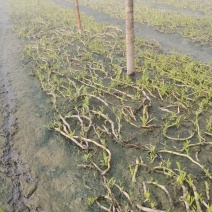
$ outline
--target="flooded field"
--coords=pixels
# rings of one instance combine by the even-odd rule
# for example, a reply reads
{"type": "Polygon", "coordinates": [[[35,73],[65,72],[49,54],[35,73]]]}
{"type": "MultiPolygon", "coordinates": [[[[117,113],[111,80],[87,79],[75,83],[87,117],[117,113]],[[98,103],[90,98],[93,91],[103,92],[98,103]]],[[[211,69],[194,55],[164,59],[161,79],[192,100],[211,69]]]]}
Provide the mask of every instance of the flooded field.
{"type": "Polygon", "coordinates": [[[109,211],[113,212],[130,211],[212,211],[212,93],[212,25],[210,9],[212,4],[207,1],[201,1],[201,8],[198,0],[193,0],[193,5],[185,4],[183,8],[173,0],[159,0],[135,1],[135,31],[136,73],[132,76],[126,75],[124,5],[124,1],[80,0],[80,7],[83,29],[82,35],[78,33],[74,4],[69,1],[55,0],[50,1],[24,0],[0,0],[0,59],[0,192],[0,211],[81,211],[109,211]]]}

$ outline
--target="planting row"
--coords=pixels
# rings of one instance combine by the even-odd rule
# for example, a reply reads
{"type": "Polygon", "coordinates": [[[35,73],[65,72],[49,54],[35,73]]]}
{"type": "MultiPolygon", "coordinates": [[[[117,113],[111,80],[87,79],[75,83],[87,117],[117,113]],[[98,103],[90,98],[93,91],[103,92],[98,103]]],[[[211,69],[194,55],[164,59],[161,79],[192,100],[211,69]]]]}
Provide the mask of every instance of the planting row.
{"type": "MultiPolygon", "coordinates": [[[[208,15],[212,15],[212,3],[208,0],[186,0],[188,1],[180,0],[177,1],[173,0],[147,0],[144,2],[151,3],[156,3],[168,5],[176,7],[176,8],[189,9],[196,11],[200,11],[208,15]]],[[[137,2],[142,2],[144,1],[137,0],[137,2]]]]}
{"type": "MultiPolygon", "coordinates": [[[[171,12],[164,10],[155,9],[147,6],[144,6],[139,3],[135,3],[134,9],[135,11],[135,21],[141,23],[145,23],[152,26],[156,29],[162,32],[169,33],[178,33],[183,36],[194,40],[200,42],[212,42],[212,17],[208,16],[198,18],[193,16],[171,12]]],[[[119,3],[115,0],[108,0],[107,2],[99,0],[82,0],[79,4],[87,6],[95,10],[98,10],[102,12],[110,15],[117,18],[125,18],[125,14],[124,3],[119,3]]]]}

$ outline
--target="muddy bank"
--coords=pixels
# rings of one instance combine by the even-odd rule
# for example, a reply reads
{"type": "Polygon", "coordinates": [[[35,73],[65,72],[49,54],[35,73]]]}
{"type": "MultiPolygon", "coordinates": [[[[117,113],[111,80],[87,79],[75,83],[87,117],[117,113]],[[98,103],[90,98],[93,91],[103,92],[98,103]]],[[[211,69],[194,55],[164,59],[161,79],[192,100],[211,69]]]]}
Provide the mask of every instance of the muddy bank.
{"type": "Polygon", "coordinates": [[[1,10],[1,25],[0,44],[1,48],[0,53],[1,62],[0,70],[1,78],[0,83],[1,91],[1,95],[0,99],[1,103],[1,136],[5,139],[1,143],[1,149],[2,153],[1,158],[1,165],[2,171],[5,176],[6,182],[4,183],[5,187],[10,187],[7,191],[2,191],[1,193],[8,197],[3,200],[2,206],[7,208],[9,211],[13,211],[20,210],[29,211],[25,204],[25,199],[22,192],[20,182],[20,178],[23,177],[27,180],[31,180],[30,176],[17,152],[13,147],[14,141],[14,134],[16,133],[17,127],[16,118],[14,114],[16,110],[16,94],[9,75],[11,70],[15,65],[15,61],[11,58],[13,58],[14,43],[9,41],[12,41],[10,34],[10,29],[11,27],[9,23],[8,17],[4,15],[4,11],[6,10],[5,5],[1,3],[0,12],[1,10]],[[27,179],[26,174],[29,178],[27,179]]]}
{"type": "MultiPolygon", "coordinates": [[[[196,60],[202,61],[202,62],[206,63],[211,64],[212,50],[212,45],[210,44],[200,45],[193,41],[187,38],[185,38],[178,34],[168,34],[162,33],[145,24],[135,23],[135,33],[138,37],[150,40],[154,40],[160,43],[161,46],[165,52],[172,52],[174,51],[183,54],[189,55],[196,60]]],[[[95,21],[101,22],[105,22],[109,24],[118,25],[124,32],[125,28],[125,21],[121,19],[113,18],[110,16],[100,12],[93,10],[90,8],[84,6],[80,6],[80,10],[86,14],[94,17],[95,21]]],[[[64,7],[69,8],[74,8],[74,4],[66,1],[65,2],[60,0],[50,0],[64,7]]]]}
{"type": "Polygon", "coordinates": [[[81,159],[81,155],[77,153],[77,149],[55,133],[48,130],[46,126],[52,117],[50,98],[43,94],[38,81],[33,74],[30,66],[26,68],[22,66],[21,57],[25,44],[19,40],[13,32],[11,23],[7,14],[6,1],[0,0],[0,16],[1,20],[0,25],[0,186],[0,207],[6,211],[61,211],[95,211],[95,209],[87,207],[87,198],[93,195],[93,191],[92,185],[86,190],[84,187],[84,180],[81,173],[81,170],[76,167],[81,159]]]}

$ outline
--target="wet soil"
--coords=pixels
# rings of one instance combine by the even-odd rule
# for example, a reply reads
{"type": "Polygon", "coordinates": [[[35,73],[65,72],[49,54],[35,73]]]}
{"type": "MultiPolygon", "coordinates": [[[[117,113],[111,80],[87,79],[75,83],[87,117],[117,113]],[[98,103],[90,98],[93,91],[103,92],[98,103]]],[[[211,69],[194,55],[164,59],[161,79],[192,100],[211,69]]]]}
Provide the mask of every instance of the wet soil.
{"type": "MultiPolygon", "coordinates": [[[[141,38],[149,40],[157,41],[165,52],[177,52],[181,54],[185,54],[190,56],[196,60],[197,60],[201,61],[205,63],[212,64],[211,57],[212,59],[212,44],[200,44],[192,40],[175,33],[171,34],[162,33],[154,29],[153,27],[146,24],[135,23],[135,35],[141,38]]],[[[120,26],[121,30],[125,31],[125,20],[116,18],[114,18],[106,14],[97,11],[85,6],[80,6],[80,11],[88,15],[93,17],[95,21],[99,22],[103,22],[107,23],[111,25],[115,25],[120,26]]],[[[74,8],[74,4],[68,1],[54,0],[50,0],[62,6],[63,7],[70,8],[74,8]]]]}
{"type": "Polygon", "coordinates": [[[49,212],[58,211],[74,211],[95,211],[95,208],[88,208],[86,199],[94,193],[91,185],[86,192],[81,170],[76,167],[81,158],[76,149],[55,133],[49,130],[45,127],[53,116],[51,109],[50,98],[43,93],[37,80],[32,73],[30,67],[26,68],[22,65],[21,57],[24,47],[24,43],[20,41],[12,31],[12,25],[7,14],[6,0],[0,0],[0,211],[45,211],[49,212]]]}
{"type": "Polygon", "coordinates": [[[1,94],[0,98],[1,104],[1,135],[3,138],[1,148],[2,153],[1,158],[1,165],[2,171],[7,177],[9,184],[5,183],[6,187],[10,187],[7,191],[7,195],[3,189],[2,193],[11,197],[7,201],[7,206],[10,211],[29,211],[26,206],[25,202],[25,198],[23,193],[21,189],[20,179],[22,176],[27,183],[34,183],[28,171],[26,165],[22,161],[19,155],[13,146],[14,144],[14,135],[17,129],[17,122],[16,118],[14,114],[16,111],[16,95],[15,90],[12,83],[10,79],[10,71],[14,69],[15,62],[13,58],[13,51],[15,48],[14,44],[11,39],[10,28],[8,17],[4,15],[3,11],[7,10],[6,9],[4,4],[1,4],[1,23],[0,46],[1,44],[0,56],[1,60],[0,61],[1,66],[0,67],[1,81],[0,79],[1,94]]]}
{"type": "MultiPolygon", "coordinates": [[[[77,164],[81,163],[81,155],[77,153],[77,148],[70,144],[56,133],[49,130],[45,127],[53,115],[51,108],[50,98],[43,93],[38,82],[31,70],[29,66],[23,67],[21,61],[21,53],[23,52],[24,44],[15,35],[12,31],[12,25],[6,13],[6,9],[5,0],[0,0],[0,95],[0,194],[0,211],[2,207],[7,211],[74,211],[100,211],[96,208],[91,208],[87,206],[87,198],[92,196],[96,193],[101,193],[101,189],[94,185],[96,183],[94,179],[85,179],[82,174],[82,170],[77,168],[77,164]]],[[[143,37],[146,29],[146,37],[150,38],[151,34],[156,33],[155,37],[168,52],[180,46],[176,39],[171,40],[170,36],[156,31],[150,31],[151,27],[138,24],[137,29],[143,37]],[[166,36],[169,38],[167,43],[166,36]]],[[[113,19],[106,15],[97,12],[85,7],[81,7],[83,11],[90,15],[92,14],[97,21],[104,21],[124,26],[123,20],[113,19]]],[[[198,53],[196,58],[210,63],[211,49],[203,46],[204,49],[202,53],[199,48],[195,47],[198,53]]],[[[195,57],[193,45],[187,44],[192,41],[183,38],[184,48],[181,49],[187,51],[195,57]]],[[[123,160],[124,156],[120,158],[113,157],[113,161],[123,160]]],[[[57,0],[58,4],[62,2],[57,0]]],[[[133,161],[136,161],[134,156],[133,161]]]]}
{"type": "MultiPolygon", "coordinates": [[[[184,15],[188,15],[196,17],[200,17],[205,16],[205,13],[202,11],[195,11],[191,9],[187,8],[178,8],[167,4],[159,3],[152,3],[141,0],[139,2],[139,0],[135,2],[141,4],[139,5],[147,6],[151,8],[160,9],[165,10],[169,12],[174,12],[184,15]]],[[[116,0],[120,3],[124,3],[124,0],[116,0]]]]}
{"type": "Polygon", "coordinates": [[[188,15],[196,17],[201,17],[205,16],[204,12],[200,11],[194,11],[190,9],[186,8],[180,9],[182,8],[177,8],[170,5],[161,4],[157,3],[155,3],[149,6],[156,9],[168,10],[166,11],[172,12],[176,12],[180,14],[188,15]]]}

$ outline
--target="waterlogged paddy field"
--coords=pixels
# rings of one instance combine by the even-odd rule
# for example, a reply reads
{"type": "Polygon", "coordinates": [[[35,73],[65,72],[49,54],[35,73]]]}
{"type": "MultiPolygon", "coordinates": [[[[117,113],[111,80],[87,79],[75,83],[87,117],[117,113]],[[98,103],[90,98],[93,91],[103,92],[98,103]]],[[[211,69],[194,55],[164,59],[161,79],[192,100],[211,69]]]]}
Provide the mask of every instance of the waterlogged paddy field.
{"type": "MultiPolygon", "coordinates": [[[[136,54],[136,74],[132,77],[126,76],[125,43],[125,36],[119,27],[96,22],[90,17],[82,13],[82,20],[84,31],[81,35],[77,32],[76,24],[75,11],[68,9],[63,9],[59,6],[46,1],[41,2],[30,0],[14,0],[9,2],[9,12],[15,26],[15,32],[26,44],[22,57],[23,65],[31,69],[38,79],[43,90],[51,99],[52,113],[51,121],[45,124],[50,130],[65,138],[65,143],[70,143],[77,154],[76,169],[81,169],[85,192],[90,189],[89,195],[82,200],[88,205],[88,209],[81,208],[81,211],[203,211],[212,211],[212,157],[212,69],[211,65],[204,64],[186,56],[175,53],[165,53],[158,43],[136,38],[135,46],[136,54]]],[[[211,35],[206,29],[211,29],[210,22],[207,18],[198,22],[203,36],[193,35],[188,38],[211,44],[211,35]]],[[[70,189],[63,192],[64,201],[73,194],[72,185],[67,179],[60,179],[61,191],[65,184],[70,184],[70,189]]],[[[51,200],[58,206],[54,211],[66,211],[70,209],[59,207],[63,200],[55,198],[51,200]]],[[[67,160],[72,155],[71,151],[66,154],[67,160]]],[[[163,29],[169,29],[167,24],[162,24],[163,29]]],[[[59,177],[62,170],[58,169],[57,173],[59,177]]],[[[183,32],[190,27],[189,22],[183,32]]],[[[173,30],[179,30],[174,25],[173,30]]],[[[76,202],[77,207],[82,203],[76,202]]],[[[94,0],[86,2],[91,4],[94,0]]]]}

